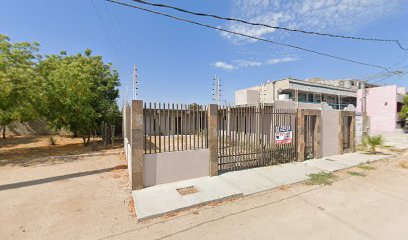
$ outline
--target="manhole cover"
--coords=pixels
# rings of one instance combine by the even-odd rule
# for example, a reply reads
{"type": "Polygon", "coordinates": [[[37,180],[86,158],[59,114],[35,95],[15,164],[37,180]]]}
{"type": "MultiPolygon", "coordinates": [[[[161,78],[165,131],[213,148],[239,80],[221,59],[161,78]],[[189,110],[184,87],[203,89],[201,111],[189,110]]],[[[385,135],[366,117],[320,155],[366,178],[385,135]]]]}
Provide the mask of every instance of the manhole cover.
{"type": "Polygon", "coordinates": [[[176,189],[180,195],[184,196],[187,195],[197,193],[198,191],[194,186],[190,186],[188,187],[187,187],[176,189]]]}

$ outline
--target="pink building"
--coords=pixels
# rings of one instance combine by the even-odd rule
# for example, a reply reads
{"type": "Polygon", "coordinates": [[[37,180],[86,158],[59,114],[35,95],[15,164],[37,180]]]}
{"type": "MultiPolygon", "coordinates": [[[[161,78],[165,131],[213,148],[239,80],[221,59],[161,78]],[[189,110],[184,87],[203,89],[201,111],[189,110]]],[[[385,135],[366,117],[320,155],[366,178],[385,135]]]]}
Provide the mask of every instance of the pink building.
{"type": "MultiPolygon", "coordinates": [[[[399,121],[399,116],[398,114],[401,110],[403,103],[403,98],[406,92],[404,87],[398,87],[395,85],[389,85],[391,86],[386,86],[370,88],[366,88],[366,97],[367,115],[369,118],[369,132],[373,134],[387,132],[391,132],[398,128],[401,128],[401,124],[403,124],[403,121],[399,121]]],[[[358,113],[362,113],[363,93],[361,88],[357,92],[357,108],[356,110],[358,113]]]]}

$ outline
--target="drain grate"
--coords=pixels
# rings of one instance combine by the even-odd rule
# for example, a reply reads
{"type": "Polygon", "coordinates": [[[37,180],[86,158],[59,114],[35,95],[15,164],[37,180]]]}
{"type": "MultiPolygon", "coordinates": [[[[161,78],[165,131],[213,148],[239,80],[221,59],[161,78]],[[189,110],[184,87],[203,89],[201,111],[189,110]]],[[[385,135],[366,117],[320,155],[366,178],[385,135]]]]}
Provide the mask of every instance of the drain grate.
{"type": "Polygon", "coordinates": [[[180,195],[184,196],[187,195],[196,193],[199,191],[193,186],[189,186],[187,187],[176,189],[180,195]]]}

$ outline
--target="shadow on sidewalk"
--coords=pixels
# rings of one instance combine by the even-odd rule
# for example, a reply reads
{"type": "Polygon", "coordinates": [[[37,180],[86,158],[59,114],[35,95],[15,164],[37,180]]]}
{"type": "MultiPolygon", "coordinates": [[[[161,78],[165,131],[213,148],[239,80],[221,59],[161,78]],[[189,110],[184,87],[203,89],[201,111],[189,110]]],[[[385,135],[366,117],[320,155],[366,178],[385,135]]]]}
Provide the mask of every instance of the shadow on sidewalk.
{"type": "Polygon", "coordinates": [[[127,165],[120,165],[115,167],[96,170],[82,172],[69,174],[58,176],[40,179],[22,182],[13,183],[4,185],[0,185],[0,191],[8,190],[13,189],[32,186],[42,184],[58,181],[66,179],[73,178],[81,177],[91,175],[98,174],[115,170],[123,169],[127,169],[127,165]]]}

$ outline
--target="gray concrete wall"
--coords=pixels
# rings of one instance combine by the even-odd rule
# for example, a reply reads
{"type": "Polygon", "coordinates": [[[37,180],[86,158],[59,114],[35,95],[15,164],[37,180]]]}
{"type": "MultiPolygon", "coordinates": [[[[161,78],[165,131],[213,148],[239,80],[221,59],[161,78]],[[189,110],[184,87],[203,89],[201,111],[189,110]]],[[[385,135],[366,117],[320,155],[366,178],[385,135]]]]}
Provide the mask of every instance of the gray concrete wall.
{"type": "Polygon", "coordinates": [[[338,150],[339,146],[339,136],[340,132],[339,126],[340,122],[340,111],[336,110],[324,109],[326,110],[321,110],[322,124],[322,130],[321,139],[322,137],[321,146],[322,156],[325,157],[339,154],[338,150]]]}
{"type": "Polygon", "coordinates": [[[122,114],[122,130],[124,147],[124,151],[126,160],[128,164],[128,168],[130,179],[130,181],[132,181],[131,176],[132,178],[132,157],[131,136],[131,109],[128,103],[125,103],[123,107],[122,114]]]}
{"type": "Polygon", "coordinates": [[[275,101],[274,105],[276,108],[283,109],[296,109],[296,102],[295,102],[291,100],[287,100],[285,101],[275,101]]]}
{"type": "Polygon", "coordinates": [[[144,187],[154,186],[154,185],[196,178],[205,176],[209,176],[209,149],[203,149],[199,150],[195,150],[175,152],[169,152],[154,154],[148,154],[144,155],[144,187]]]}
{"type": "Polygon", "coordinates": [[[363,139],[363,116],[361,115],[356,115],[356,144],[361,144],[363,139]]]}
{"type": "MultiPolygon", "coordinates": [[[[21,123],[22,122],[14,122],[10,124],[6,127],[6,136],[16,136],[33,135],[35,136],[40,135],[49,135],[54,134],[67,135],[71,135],[72,133],[64,129],[63,129],[59,131],[55,131],[49,128],[47,123],[45,120],[37,119],[38,120],[33,120],[21,123]]],[[[0,130],[2,130],[1,128],[0,126],[0,130]]]]}
{"type": "Polygon", "coordinates": [[[240,90],[235,92],[235,105],[244,105],[251,104],[249,105],[258,104],[260,101],[259,90],[253,89],[243,89],[245,90],[240,90]]]}

